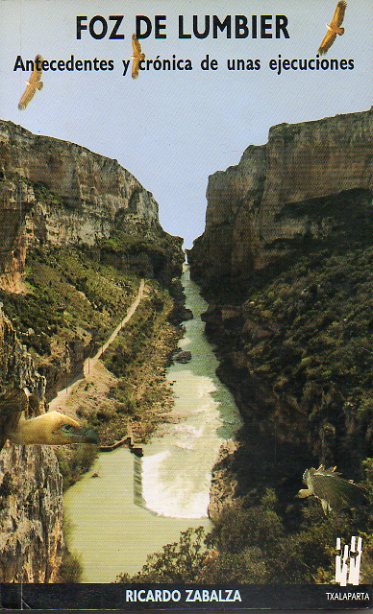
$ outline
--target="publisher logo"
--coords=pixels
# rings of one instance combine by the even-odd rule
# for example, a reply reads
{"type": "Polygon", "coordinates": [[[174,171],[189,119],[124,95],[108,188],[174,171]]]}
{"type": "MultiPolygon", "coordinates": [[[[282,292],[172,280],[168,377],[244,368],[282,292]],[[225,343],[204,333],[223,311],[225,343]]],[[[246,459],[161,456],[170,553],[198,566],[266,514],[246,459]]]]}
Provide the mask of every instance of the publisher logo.
{"type": "Polygon", "coordinates": [[[340,538],[336,538],[336,548],[337,552],[336,557],[335,580],[341,586],[345,586],[348,584],[359,585],[360,568],[362,553],[362,537],[351,536],[351,545],[343,545],[340,538]]]}

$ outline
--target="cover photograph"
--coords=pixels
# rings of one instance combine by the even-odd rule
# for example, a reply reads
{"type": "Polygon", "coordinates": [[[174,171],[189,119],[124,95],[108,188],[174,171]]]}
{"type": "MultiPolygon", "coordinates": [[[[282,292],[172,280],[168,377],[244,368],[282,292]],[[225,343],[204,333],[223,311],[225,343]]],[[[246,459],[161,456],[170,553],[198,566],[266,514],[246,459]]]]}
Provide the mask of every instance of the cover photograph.
{"type": "Polygon", "coordinates": [[[373,549],[373,386],[372,33],[373,4],[367,0],[61,0],[0,0],[0,429],[0,610],[225,611],[363,609],[372,607],[373,549]]]}

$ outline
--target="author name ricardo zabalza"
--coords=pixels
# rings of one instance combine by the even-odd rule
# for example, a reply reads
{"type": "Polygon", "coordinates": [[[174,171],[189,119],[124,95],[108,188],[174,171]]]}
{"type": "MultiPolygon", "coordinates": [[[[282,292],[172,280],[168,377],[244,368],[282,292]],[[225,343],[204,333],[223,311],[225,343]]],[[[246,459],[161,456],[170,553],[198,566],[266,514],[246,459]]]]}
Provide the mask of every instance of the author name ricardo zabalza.
{"type": "MultiPolygon", "coordinates": [[[[174,603],[182,604],[187,603],[203,604],[210,603],[225,604],[232,603],[245,605],[248,595],[235,588],[215,588],[211,587],[199,588],[194,587],[166,588],[130,588],[125,589],[125,601],[129,604],[156,603],[167,604],[172,607],[174,603]]],[[[337,591],[329,590],[325,591],[324,587],[320,586],[320,593],[326,601],[351,601],[370,602],[370,597],[369,593],[361,588],[354,590],[341,590],[337,591]]],[[[289,589],[291,593],[291,587],[289,589]]]]}
{"type": "Polygon", "coordinates": [[[187,588],[177,589],[125,589],[125,598],[127,603],[146,603],[150,602],[159,603],[208,603],[212,602],[219,603],[227,603],[242,602],[240,591],[236,589],[187,588]]]}

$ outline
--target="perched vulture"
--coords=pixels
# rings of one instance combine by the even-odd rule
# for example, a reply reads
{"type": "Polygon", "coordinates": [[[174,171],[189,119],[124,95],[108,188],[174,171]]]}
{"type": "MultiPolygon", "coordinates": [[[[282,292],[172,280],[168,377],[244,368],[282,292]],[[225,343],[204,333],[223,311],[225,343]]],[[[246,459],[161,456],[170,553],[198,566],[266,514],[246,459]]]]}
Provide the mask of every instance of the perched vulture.
{"type": "Polygon", "coordinates": [[[320,500],[323,510],[326,515],[332,510],[337,513],[344,509],[355,507],[364,503],[365,499],[365,494],[363,489],[352,482],[342,478],[340,473],[336,472],[336,467],[325,469],[322,464],[318,469],[312,468],[306,469],[303,475],[303,480],[308,489],[302,489],[297,493],[297,498],[305,498],[310,496],[314,496],[320,500]]]}
{"type": "Polygon", "coordinates": [[[133,61],[132,64],[132,78],[136,79],[139,74],[139,62],[145,59],[145,54],[141,52],[141,45],[134,33],[132,36],[132,42],[133,54],[131,57],[133,61]]]}
{"type": "Polygon", "coordinates": [[[31,74],[29,79],[26,83],[27,86],[20,100],[18,105],[18,109],[22,110],[26,109],[27,106],[34,96],[37,90],[41,90],[43,86],[43,82],[41,81],[42,71],[40,65],[44,58],[40,55],[36,55],[34,63],[34,69],[31,74]],[[38,70],[38,63],[40,68],[38,70]]]}
{"type": "Polygon", "coordinates": [[[319,54],[322,55],[326,53],[332,45],[336,39],[337,35],[344,35],[344,28],[340,27],[343,22],[344,17],[347,4],[345,0],[340,0],[337,4],[331,23],[327,25],[327,32],[322,42],[318,51],[319,54]]]}
{"type": "Polygon", "coordinates": [[[99,440],[97,433],[93,429],[83,427],[75,420],[70,417],[55,411],[51,411],[33,418],[25,419],[24,412],[29,403],[28,395],[22,390],[14,390],[5,397],[0,403],[1,430],[0,435],[0,451],[7,438],[14,443],[26,445],[35,444],[58,445],[77,443],[88,443],[97,444],[99,440]]]}

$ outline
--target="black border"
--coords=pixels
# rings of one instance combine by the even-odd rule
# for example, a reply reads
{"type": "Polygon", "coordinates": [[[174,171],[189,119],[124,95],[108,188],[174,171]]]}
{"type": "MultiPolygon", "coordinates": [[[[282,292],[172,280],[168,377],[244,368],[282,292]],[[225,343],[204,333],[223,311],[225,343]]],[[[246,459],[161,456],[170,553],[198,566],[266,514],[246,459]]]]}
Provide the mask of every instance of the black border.
{"type": "Polygon", "coordinates": [[[130,584],[114,583],[112,584],[0,584],[0,610],[52,610],[56,611],[75,610],[117,610],[126,612],[135,611],[162,611],[171,610],[175,612],[195,611],[226,612],[230,611],[234,612],[266,609],[273,610],[313,610],[317,609],[332,610],[361,610],[373,607],[373,587],[368,585],[342,587],[335,585],[243,585],[215,586],[155,584],[130,584]],[[139,601],[126,601],[126,589],[139,590],[156,590],[179,591],[182,598],[176,601],[149,602],[139,601]],[[227,602],[223,601],[204,602],[198,601],[186,601],[187,589],[202,591],[221,590],[224,596],[224,589],[239,590],[242,601],[227,602]],[[353,599],[352,596],[360,593],[368,594],[369,599],[353,599]],[[337,594],[342,598],[332,600],[327,598],[327,593],[337,594]],[[350,598],[343,598],[344,594],[350,598]]]}

